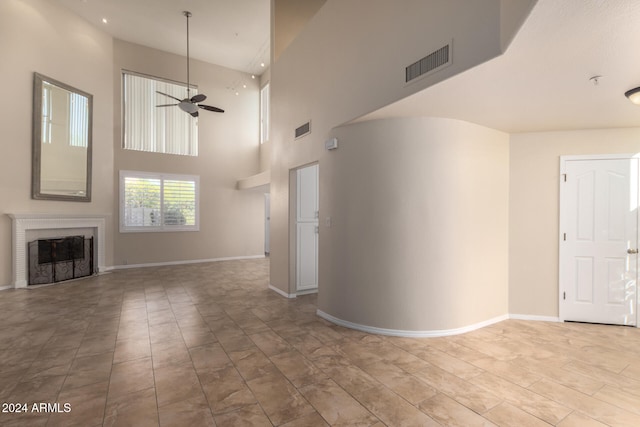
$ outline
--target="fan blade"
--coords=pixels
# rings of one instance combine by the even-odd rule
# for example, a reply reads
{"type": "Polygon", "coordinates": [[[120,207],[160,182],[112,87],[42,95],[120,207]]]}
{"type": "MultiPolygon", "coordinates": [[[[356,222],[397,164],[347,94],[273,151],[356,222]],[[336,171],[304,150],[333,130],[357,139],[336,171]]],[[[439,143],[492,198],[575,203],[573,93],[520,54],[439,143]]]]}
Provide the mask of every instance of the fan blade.
{"type": "Polygon", "coordinates": [[[179,102],[183,100],[181,100],[171,95],[158,91],[156,91],[157,93],[168,97],[178,101],[179,101],[179,102]]]}
{"type": "Polygon", "coordinates": [[[199,113],[196,111],[197,112],[189,113],[194,117],[198,117],[199,113]]]}
{"type": "Polygon", "coordinates": [[[207,105],[205,105],[199,104],[198,107],[209,111],[224,113],[224,110],[219,108],[207,105]]]}
{"type": "Polygon", "coordinates": [[[206,95],[202,94],[198,94],[191,97],[190,101],[193,103],[198,103],[203,101],[207,98],[206,95]]]}
{"type": "Polygon", "coordinates": [[[164,104],[160,105],[155,106],[157,107],[166,107],[180,105],[178,104],[164,104]]]}

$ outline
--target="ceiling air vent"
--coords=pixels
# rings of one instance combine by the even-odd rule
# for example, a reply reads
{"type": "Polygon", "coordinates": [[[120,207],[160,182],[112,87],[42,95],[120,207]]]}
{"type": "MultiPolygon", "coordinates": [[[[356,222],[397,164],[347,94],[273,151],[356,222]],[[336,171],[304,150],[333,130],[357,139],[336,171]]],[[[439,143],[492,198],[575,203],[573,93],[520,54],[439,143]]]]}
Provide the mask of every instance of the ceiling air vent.
{"type": "Polygon", "coordinates": [[[412,64],[406,67],[406,81],[407,83],[419,77],[437,70],[451,63],[451,59],[450,50],[451,44],[447,44],[412,64]]]}
{"type": "Polygon", "coordinates": [[[309,121],[295,129],[295,139],[297,139],[306,135],[310,133],[310,121],[309,121]]]}

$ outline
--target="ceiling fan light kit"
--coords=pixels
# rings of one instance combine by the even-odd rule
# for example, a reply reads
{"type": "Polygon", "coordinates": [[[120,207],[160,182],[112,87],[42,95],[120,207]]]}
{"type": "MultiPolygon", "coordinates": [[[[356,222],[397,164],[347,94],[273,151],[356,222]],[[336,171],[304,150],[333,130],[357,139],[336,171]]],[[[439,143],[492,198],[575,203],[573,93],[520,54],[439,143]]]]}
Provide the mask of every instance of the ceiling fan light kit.
{"type": "Polygon", "coordinates": [[[633,104],[640,105],[640,87],[636,87],[625,92],[625,95],[633,104]]]}
{"type": "Polygon", "coordinates": [[[186,17],[187,37],[187,97],[182,100],[171,95],[156,90],[157,93],[170,98],[178,102],[177,104],[165,104],[155,106],[160,107],[178,106],[183,111],[194,117],[198,117],[198,113],[199,109],[203,109],[209,111],[222,113],[225,111],[217,107],[202,104],[198,104],[208,98],[203,94],[197,94],[192,97],[189,97],[190,87],[190,66],[189,43],[189,19],[192,15],[192,13],[188,11],[183,11],[182,14],[186,17]]]}

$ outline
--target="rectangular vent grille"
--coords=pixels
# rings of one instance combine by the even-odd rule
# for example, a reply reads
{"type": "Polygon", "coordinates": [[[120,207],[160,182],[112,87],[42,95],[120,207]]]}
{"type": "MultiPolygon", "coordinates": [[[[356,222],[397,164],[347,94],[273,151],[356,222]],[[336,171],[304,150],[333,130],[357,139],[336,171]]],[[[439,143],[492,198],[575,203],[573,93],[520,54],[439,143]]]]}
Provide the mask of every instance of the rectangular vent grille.
{"type": "Polygon", "coordinates": [[[450,63],[450,44],[447,45],[435,51],[414,63],[406,67],[406,83],[416,78],[431,72],[450,63]]]}
{"type": "Polygon", "coordinates": [[[295,137],[296,139],[301,137],[310,133],[310,122],[308,122],[304,124],[295,129],[295,137]]]}

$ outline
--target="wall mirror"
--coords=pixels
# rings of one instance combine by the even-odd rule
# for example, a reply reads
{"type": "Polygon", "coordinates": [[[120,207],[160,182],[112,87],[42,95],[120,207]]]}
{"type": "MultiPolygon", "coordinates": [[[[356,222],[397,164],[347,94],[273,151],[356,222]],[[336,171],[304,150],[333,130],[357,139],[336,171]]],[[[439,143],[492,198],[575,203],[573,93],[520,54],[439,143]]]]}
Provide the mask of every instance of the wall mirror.
{"type": "Polygon", "coordinates": [[[34,72],[33,133],[32,193],[33,199],[77,201],[86,202],[91,201],[92,126],[92,95],[40,74],[34,72]]]}

